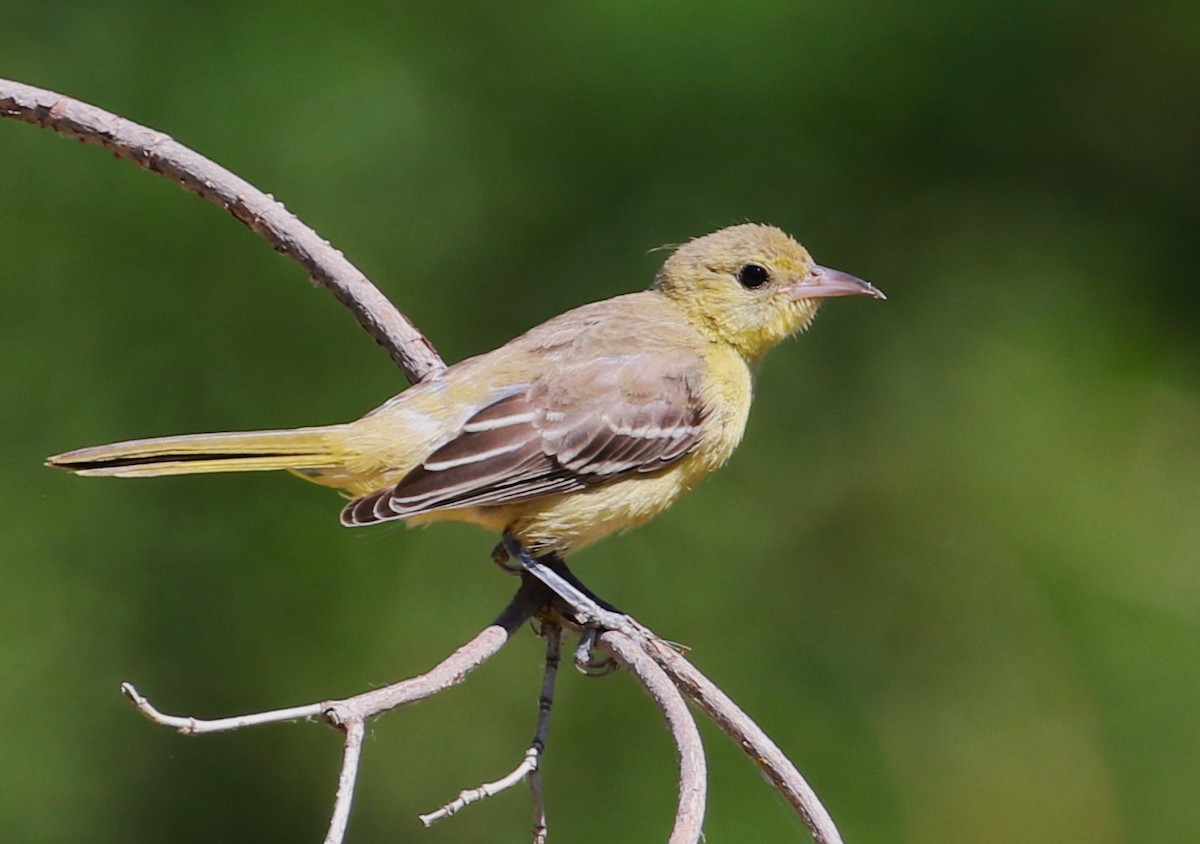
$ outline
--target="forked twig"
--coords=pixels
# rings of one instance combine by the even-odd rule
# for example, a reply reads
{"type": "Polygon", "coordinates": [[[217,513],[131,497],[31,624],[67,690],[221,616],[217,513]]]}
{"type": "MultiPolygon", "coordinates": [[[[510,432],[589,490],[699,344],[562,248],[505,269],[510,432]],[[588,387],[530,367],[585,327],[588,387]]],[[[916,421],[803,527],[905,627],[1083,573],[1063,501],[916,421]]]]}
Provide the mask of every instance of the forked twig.
{"type": "Polygon", "coordinates": [[[343,761],[326,844],[340,844],[344,839],[354,792],[367,719],[403,705],[423,700],[465,680],[468,674],[500,650],[517,630],[549,602],[551,596],[544,586],[532,578],[523,578],[522,585],[508,606],[491,625],[424,674],[347,698],[241,716],[210,720],[164,714],[156,708],[129,683],[122,684],[121,690],[140,712],[156,723],[172,727],[187,735],[197,735],[280,722],[322,718],[345,733],[343,761]]]}
{"type": "Polygon", "coordinates": [[[521,762],[513,771],[501,778],[473,789],[465,789],[453,800],[433,812],[419,816],[422,823],[427,827],[458,812],[469,805],[497,794],[527,779],[531,789],[534,811],[533,842],[544,841],[547,830],[545,810],[542,794],[540,772],[540,761],[548,742],[549,719],[553,704],[556,677],[561,658],[562,627],[548,621],[543,623],[541,635],[546,639],[546,655],[542,688],[538,703],[538,719],[533,739],[521,762]]]}

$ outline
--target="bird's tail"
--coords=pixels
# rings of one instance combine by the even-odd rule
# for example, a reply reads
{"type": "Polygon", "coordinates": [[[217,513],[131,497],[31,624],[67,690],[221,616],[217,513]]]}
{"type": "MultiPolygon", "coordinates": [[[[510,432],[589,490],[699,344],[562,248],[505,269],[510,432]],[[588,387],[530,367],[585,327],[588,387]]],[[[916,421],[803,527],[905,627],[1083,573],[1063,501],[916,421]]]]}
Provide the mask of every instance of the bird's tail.
{"type": "Polygon", "coordinates": [[[285,430],[186,435],[128,441],[71,451],[48,458],[46,464],[89,476],[150,477],[182,474],[241,471],[290,470],[321,483],[324,470],[335,470],[345,464],[345,425],[285,430]]]}

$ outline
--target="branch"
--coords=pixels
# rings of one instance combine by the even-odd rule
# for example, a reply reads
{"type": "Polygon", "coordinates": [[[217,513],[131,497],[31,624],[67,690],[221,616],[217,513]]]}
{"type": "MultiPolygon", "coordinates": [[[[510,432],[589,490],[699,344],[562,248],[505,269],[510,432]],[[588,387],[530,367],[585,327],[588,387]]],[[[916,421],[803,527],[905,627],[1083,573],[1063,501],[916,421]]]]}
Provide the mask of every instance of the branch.
{"type": "Polygon", "coordinates": [[[219,205],[305,269],[312,279],[330,290],[414,383],[446,367],[431,343],[352,263],[275,199],[209,159],[180,144],[167,135],[98,108],[53,92],[0,78],[0,115],[31,123],[100,147],[178,183],[188,190],[219,205]]]}
{"type": "MultiPolygon", "coordinates": [[[[672,842],[698,842],[705,808],[705,763],[696,725],[677,690],[682,690],[742,748],[797,810],[818,844],[842,844],[837,828],[803,777],[764,732],[726,695],[661,638],[591,594],[576,580],[559,577],[567,568],[521,560],[528,574],[513,601],[492,625],[425,674],[349,698],[236,717],[208,720],[162,714],[129,683],[121,690],[150,720],[192,735],[283,721],[323,718],[346,734],[342,768],[326,844],[339,844],[343,840],[351,806],[367,718],[433,695],[463,681],[468,673],[495,654],[523,623],[551,603],[551,592],[534,578],[542,578],[571,603],[566,613],[558,612],[572,628],[576,619],[606,632],[595,638],[598,645],[616,656],[640,681],[665,715],[680,757],[680,795],[672,842]]],[[[162,134],[95,107],[54,93],[0,78],[0,117],[12,117],[96,145],[179,183],[197,195],[212,200],[303,267],[314,280],[331,290],[414,383],[437,372],[446,366],[430,343],[352,263],[272,198],[225,169],[162,134]]],[[[536,755],[527,757],[504,782],[529,775],[535,803],[535,841],[544,841],[545,830],[536,755]]],[[[544,748],[545,706],[531,751],[544,748]]],[[[546,682],[553,683],[548,657],[546,682]]]]}
{"type": "MultiPolygon", "coordinates": [[[[664,698],[652,688],[655,677],[631,658],[634,654],[660,667],[662,673],[687,694],[760,768],[798,812],[817,844],[843,844],[836,825],[802,775],[758,725],[725,694],[667,642],[637,621],[618,611],[586,587],[559,557],[535,558],[513,536],[506,532],[493,557],[499,561],[498,554],[517,561],[527,574],[538,579],[557,596],[566,609],[564,620],[582,633],[576,665],[586,671],[596,663],[588,656],[596,628],[607,631],[595,642],[626,663],[667,714],[664,698]],[[620,652],[613,645],[619,642],[620,652]]],[[[681,776],[686,777],[687,753],[692,752],[686,735],[678,731],[668,715],[680,754],[681,776]]],[[[703,767],[703,748],[695,748],[703,767]]],[[[702,794],[698,818],[704,816],[702,794]]],[[[684,797],[681,783],[681,813],[684,797]]],[[[703,785],[702,766],[699,776],[703,785]]]]}
{"type": "Polygon", "coordinates": [[[706,806],[707,774],[703,748],[696,724],[683,699],[667,674],[649,655],[644,644],[625,633],[617,631],[607,631],[597,638],[597,643],[616,657],[635,675],[665,716],[676,747],[680,773],[679,794],[675,824],[668,844],[696,844],[701,838],[706,806]]]}
{"type": "Polygon", "coordinates": [[[539,583],[524,578],[521,587],[505,610],[483,631],[425,674],[341,700],[328,703],[324,715],[335,727],[358,718],[369,718],[407,704],[428,698],[464,681],[468,674],[497,653],[520,627],[540,611],[548,602],[550,595],[539,583]]]}
{"type": "Polygon", "coordinates": [[[140,712],[157,724],[174,727],[186,736],[233,730],[270,723],[322,717],[345,734],[343,760],[330,826],[324,844],[340,844],[344,839],[357,777],[366,720],[403,705],[423,700],[462,682],[468,674],[498,652],[517,630],[551,600],[549,592],[533,578],[523,578],[522,585],[510,603],[494,622],[428,672],[385,687],[342,699],[229,718],[207,720],[161,713],[129,683],[122,684],[121,690],[140,712]]]}
{"type": "Polygon", "coordinates": [[[812,788],[794,765],[760,727],[717,686],[663,640],[655,636],[645,642],[646,652],[671,678],[674,683],[713,720],[716,725],[738,745],[764,773],[767,778],[798,812],[816,844],[842,844],[842,839],[836,825],[812,788]]]}
{"type": "Polygon", "coordinates": [[[526,579],[508,606],[490,625],[427,672],[395,683],[346,698],[221,719],[202,719],[164,714],[157,709],[129,683],[122,683],[121,691],[143,715],[156,724],[173,727],[186,736],[235,730],[264,724],[323,718],[339,729],[354,720],[372,717],[404,705],[426,699],[464,681],[467,675],[497,653],[518,629],[547,603],[549,594],[544,587],[531,579],[526,579]]]}

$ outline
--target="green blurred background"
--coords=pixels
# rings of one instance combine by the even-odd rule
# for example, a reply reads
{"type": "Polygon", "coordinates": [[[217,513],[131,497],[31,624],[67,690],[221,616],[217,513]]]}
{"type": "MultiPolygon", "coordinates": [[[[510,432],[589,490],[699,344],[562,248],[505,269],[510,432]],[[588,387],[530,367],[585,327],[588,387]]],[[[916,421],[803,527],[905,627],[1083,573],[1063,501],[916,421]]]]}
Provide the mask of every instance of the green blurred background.
{"type": "MultiPolygon", "coordinates": [[[[647,250],[746,219],[774,222],[800,237],[820,261],[875,281],[891,299],[830,303],[812,332],[767,359],[746,441],[730,465],[654,524],[580,554],[575,567],[600,591],[673,639],[755,716],[809,776],[850,842],[1200,841],[1200,287],[1200,4],[1151,2],[392,3],[86,2],[10,3],[0,40],[0,75],[68,93],[167,132],[274,194],[360,265],[452,360],[487,349],[567,307],[647,285],[663,256],[647,250]]],[[[0,468],[0,838],[33,842],[320,841],[340,759],[338,735],[315,724],[188,740],[138,718],[116,691],[128,678],[166,710],[212,717],[347,694],[425,669],[491,619],[515,586],[486,561],[492,538],[472,528],[341,530],[335,494],[279,475],[200,477],[141,482],[80,479],[41,468],[45,454],[133,436],[347,421],[404,387],[402,377],[336,302],[226,214],[127,163],[23,124],[0,121],[0,468]]],[[[517,763],[534,722],[541,645],[526,633],[461,689],[372,725],[349,841],[527,841],[528,799],[515,791],[424,832],[414,816],[517,763]]],[[[545,770],[553,841],[664,841],[674,801],[674,756],[657,714],[628,677],[590,680],[564,672],[545,770]]],[[[710,842],[793,842],[803,829],[738,751],[711,729],[710,842]]]]}

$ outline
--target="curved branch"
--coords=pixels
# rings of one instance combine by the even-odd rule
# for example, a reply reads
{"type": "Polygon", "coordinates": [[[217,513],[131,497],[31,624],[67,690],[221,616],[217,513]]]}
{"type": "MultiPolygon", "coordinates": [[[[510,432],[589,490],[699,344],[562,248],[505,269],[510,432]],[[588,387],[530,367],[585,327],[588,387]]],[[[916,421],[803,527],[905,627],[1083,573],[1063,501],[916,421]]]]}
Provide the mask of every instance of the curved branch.
{"type": "Polygon", "coordinates": [[[679,795],[675,825],[668,844],[696,844],[701,838],[706,806],[707,772],[703,748],[696,723],[679,692],[665,671],[649,656],[644,644],[625,633],[609,630],[597,637],[597,644],[611,653],[635,675],[665,716],[677,749],[680,772],[679,795]]]}
{"type": "Polygon", "coordinates": [[[740,747],[763,772],[766,777],[797,811],[817,844],[842,844],[842,839],[836,825],[812,788],[794,765],[760,727],[717,686],[663,640],[655,636],[647,639],[644,646],[648,654],[670,677],[675,684],[713,720],[716,725],[740,747]]]}
{"type": "Polygon", "coordinates": [[[173,727],[183,734],[194,735],[234,730],[271,723],[302,720],[321,717],[340,730],[355,721],[375,716],[404,705],[426,699],[464,681],[468,674],[496,654],[522,625],[536,614],[549,600],[549,590],[531,578],[524,578],[520,588],[508,605],[490,625],[427,672],[386,686],[349,697],[247,715],[216,719],[202,719],[164,714],[156,708],[129,683],[122,683],[121,691],[142,714],[157,724],[173,727]]]}
{"type": "MultiPolygon", "coordinates": [[[[560,557],[536,558],[514,537],[507,532],[497,550],[519,563],[528,576],[536,578],[558,597],[564,622],[580,632],[581,640],[575,663],[583,670],[594,664],[589,656],[591,636],[599,629],[606,632],[596,642],[615,654],[611,642],[628,642],[620,657],[633,671],[638,664],[627,659],[631,650],[657,666],[715,722],[719,728],[743,749],[798,812],[817,844],[843,844],[834,822],[811,787],[791,762],[757,724],[724,693],[666,641],[631,617],[617,611],[583,584],[560,557]]],[[[662,699],[650,686],[655,677],[648,672],[634,671],[662,708],[662,699]]],[[[682,752],[684,748],[672,723],[672,731],[682,752]]]]}
{"type": "Polygon", "coordinates": [[[0,115],[49,129],[105,149],[162,176],[175,180],[188,190],[221,206],[283,253],[299,263],[314,280],[329,289],[391,357],[413,383],[446,367],[430,341],[346,258],[290,212],[280,202],[209,159],[174,141],[167,135],[98,108],[54,92],[0,78],[0,115]]]}

